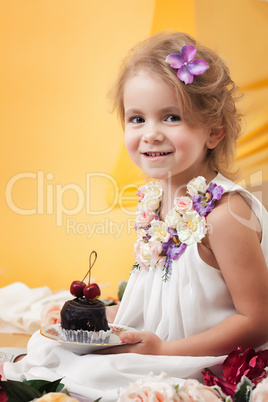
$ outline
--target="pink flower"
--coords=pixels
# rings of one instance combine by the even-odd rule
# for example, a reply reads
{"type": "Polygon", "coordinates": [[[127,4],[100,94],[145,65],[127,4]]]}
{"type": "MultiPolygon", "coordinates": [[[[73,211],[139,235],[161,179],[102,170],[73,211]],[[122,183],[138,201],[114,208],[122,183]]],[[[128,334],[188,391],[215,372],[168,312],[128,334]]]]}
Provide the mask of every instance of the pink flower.
{"type": "Polygon", "coordinates": [[[266,378],[256,386],[256,387],[252,392],[251,397],[251,401],[254,402],[267,402],[268,400],[268,378],[266,378]]]}
{"type": "Polygon", "coordinates": [[[129,401],[138,402],[163,402],[167,401],[172,402],[179,402],[181,399],[178,397],[175,385],[172,379],[168,377],[164,372],[157,376],[156,377],[153,373],[149,373],[148,375],[140,379],[133,383],[130,383],[128,388],[126,389],[121,388],[119,391],[119,397],[117,402],[125,402],[129,401]]]}
{"type": "Polygon", "coordinates": [[[46,326],[53,325],[61,322],[60,312],[62,308],[63,303],[49,303],[44,309],[41,315],[41,326],[45,327],[46,326]]]}
{"type": "Polygon", "coordinates": [[[192,201],[189,197],[185,196],[183,197],[176,197],[174,201],[174,204],[175,210],[181,214],[183,214],[192,209],[192,201]]]}
{"type": "Polygon", "coordinates": [[[149,269],[151,256],[149,248],[148,243],[145,243],[141,240],[137,240],[134,246],[135,258],[140,267],[146,269],[144,270],[148,270],[149,269]]]}
{"type": "Polygon", "coordinates": [[[159,241],[151,241],[147,244],[149,245],[149,249],[151,254],[151,258],[150,265],[155,267],[159,259],[159,255],[163,250],[162,243],[159,241]]]}
{"type": "Polygon", "coordinates": [[[140,188],[139,188],[136,194],[138,197],[143,198],[144,197],[144,193],[142,192],[140,188]]]}
{"type": "Polygon", "coordinates": [[[186,380],[182,387],[179,387],[178,393],[178,397],[179,395],[181,401],[189,401],[210,402],[219,402],[221,399],[217,391],[212,388],[205,386],[197,381],[198,380],[188,379],[190,380],[186,380]]]}
{"type": "Polygon", "coordinates": [[[145,227],[147,227],[150,223],[155,217],[156,216],[154,212],[150,210],[143,210],[138,213],[138,214],[135,221],[138,228],[145,227]]]}

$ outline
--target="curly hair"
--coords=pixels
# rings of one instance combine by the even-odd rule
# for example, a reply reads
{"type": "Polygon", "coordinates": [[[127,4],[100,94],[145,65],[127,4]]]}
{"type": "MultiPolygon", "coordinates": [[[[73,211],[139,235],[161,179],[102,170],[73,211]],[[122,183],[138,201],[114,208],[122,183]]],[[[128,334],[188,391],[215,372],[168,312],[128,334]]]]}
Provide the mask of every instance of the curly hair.
{"type": "Polygon", "coordinates": [[[124,127],[124,88],[126,81],[140,70],[145,70],[150,74],[154,74],[166,83],[174,88],[179,102],[182,119],[191,127],[208,127],[215,131],[224,132],[224,137],[215,148],[207,150],[207,162],[212,169],[223,174],[228,177],[232,177],[230,166],[234,159],[236,150],[236,143],[241,131],[241,115],[236,108],[236,102],[241,96],[239,89],[231,79],[229,70],[224,61],[215,52],[200,44],[188,34],[175,31],[163,31],[152,36],[132,48],[123,62],[118,76],[110,95],[113,106],[113,110],[117,110],[121,121],[124,127]],[[171,67],[165,60],[168,54],[180,53],[182,46],[191,44],[196,47],[196,57],[208,62],[209,68],[204,74],[195,76],[192,84],[186,85],[178,79],[176,70],[171,67]]]}

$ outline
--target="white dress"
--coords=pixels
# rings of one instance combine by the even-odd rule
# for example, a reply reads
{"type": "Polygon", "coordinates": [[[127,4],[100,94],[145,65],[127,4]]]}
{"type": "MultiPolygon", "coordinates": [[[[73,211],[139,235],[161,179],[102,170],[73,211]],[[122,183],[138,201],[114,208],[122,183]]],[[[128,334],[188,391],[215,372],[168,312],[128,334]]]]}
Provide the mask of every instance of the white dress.
{"type": "MultiPolygon", "coordinates": [[[[232,300],[220,271],[206,264],[200,257],[196,243],[188,247],[179,258],[173,262],[171,278],[166,282],[162,281],[162,269],[148,270],[138,270],[132,273],[116,318],[114,323],[130,326],[140,330],[148,330],[154,332],[163,340],[173,340],[183,338],[211,328],[235,312],[232,300]]],[[[39,378],[51,380],[62,378],[69,391],[78,393],[90,400],[102,397],[103,402],[116,401],[118,388],[128,386],[129,382],[133,382],[150,372],[157,374],[165,372],[174,379],[176,383],[182,383],[183,379],[190,378],[202,379],[201,371],[208,366],[216,372],[216,367],[222,363],[226,356],[215,357],[211,356],[190,357],[184,356],[160,356],[131,354],[107,355],[86,355],[80,356],[64,348],[57,342],[43,337],[37,331],[28,342],[28,356],[16,364],[5,363],[4,369],[5,375],[8,379],[20,380],[23,375],[28,379],[39,378]]],[[[262,225],[262,240],[261,244],[267,263],[268,261],[268,214],[259,201],[245,190],[218,174],[213,182],[224,187],[225,192],[238,191],[252,208],[262,225]]]]}
{"type": "MultiPolygon", "coordinates": [[[[161,268],[149,270],[136,270],[132,273],[121,305],[115,321],[119,324],[124,324],[142,330],[152,331],[163,340],[172,341],[202,332],[214,326],[236,312],[232,299],[222,275],[220,271],[210,266],[199,257],[197,242],[186,248],[182,255],[172,263],[172,274],[168,282],[163,282],[161,278],[163,274],[161,268]]],[[[249,192],[219,174],[212,182],[223,187],[225,193],[239,192],[255,213],[262,226],[262,237],[261,246],[268,265],[268,213],[259,201],[249,192]]],[[[245,226],[250,222],[244,221],[245,226]]]]}

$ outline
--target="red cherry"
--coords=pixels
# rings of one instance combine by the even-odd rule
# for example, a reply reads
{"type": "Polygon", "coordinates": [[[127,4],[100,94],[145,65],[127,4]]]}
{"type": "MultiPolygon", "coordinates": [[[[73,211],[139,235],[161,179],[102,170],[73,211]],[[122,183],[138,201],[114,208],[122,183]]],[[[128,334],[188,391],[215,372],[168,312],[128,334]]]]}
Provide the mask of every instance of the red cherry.
{"type": "Polygon", "coordinates": [[[93,300],[97,298],[101,295],[101,291],[97,283],[93,283],[88,285],[83,288],[83,293],[86,298],[90,300],[93,300]]]}
{"type": "Polygon", "coordinates": [[[72,295],[79,298],[83,297],[83,290],[86,286],[87,285],[83,282],[81,281],[73,281],[70,287],[70,291],[72,295]]]}

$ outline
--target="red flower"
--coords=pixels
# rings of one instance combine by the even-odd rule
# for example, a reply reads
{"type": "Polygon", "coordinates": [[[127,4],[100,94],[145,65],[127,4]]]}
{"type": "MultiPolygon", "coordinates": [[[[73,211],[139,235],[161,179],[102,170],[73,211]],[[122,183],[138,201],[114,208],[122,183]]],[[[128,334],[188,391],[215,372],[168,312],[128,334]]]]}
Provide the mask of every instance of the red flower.
{"type": "MultiPolygon", "coordinates": [[[[8,400],[8,398],[5,392],[3,391],[1,385],[0,387],[0,402],[7,402],[8,400]]],[[[1,384],[1,379],[2,377],[0,374],[0,382],[1,384]]]]}
{"type": "Polygon", "coordinates": [[[223,363],[222,370],[224,378],[217,377],[207,370],[202,372],[205,384],[209,386],[218,385],[226,395],[233,397],[235,393],[237,385],[245,375],[255,385],[256,385],[268,376],[265,369],[268,365],[268,350],[256,352],[251,347],[244,352],[242,354],[240,346],[237,350],[230,353],[223,363]]]}

